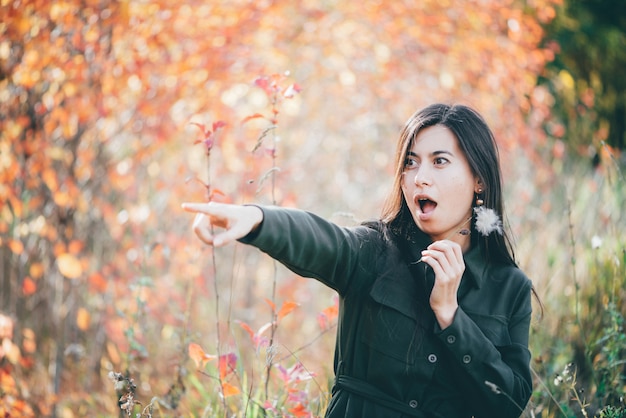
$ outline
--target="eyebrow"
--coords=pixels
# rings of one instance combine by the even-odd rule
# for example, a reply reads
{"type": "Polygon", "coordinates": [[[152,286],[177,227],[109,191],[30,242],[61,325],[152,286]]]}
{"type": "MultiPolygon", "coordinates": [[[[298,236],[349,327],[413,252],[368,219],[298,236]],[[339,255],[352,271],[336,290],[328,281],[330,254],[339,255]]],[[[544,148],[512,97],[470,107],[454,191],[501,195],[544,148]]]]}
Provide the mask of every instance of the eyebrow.
{"type": "MultiPolygon", "coordinates": [[[[444,154],[447,155],[454,157],[454,155],[452,152],[444,150],[438,150],[431,153],[430,152],[430,156],[436,156],[444,154]]],[[[407,156],[418,157],[418,155],[411,151],[410,150],[407,154],[407,156]]]]}

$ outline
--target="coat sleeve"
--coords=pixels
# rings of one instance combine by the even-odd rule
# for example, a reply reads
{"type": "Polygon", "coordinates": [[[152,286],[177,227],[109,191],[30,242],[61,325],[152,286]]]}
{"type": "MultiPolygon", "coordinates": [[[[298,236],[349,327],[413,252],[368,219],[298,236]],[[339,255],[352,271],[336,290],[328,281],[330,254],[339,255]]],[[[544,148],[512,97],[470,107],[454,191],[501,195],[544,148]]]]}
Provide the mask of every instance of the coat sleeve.
{"type": "Polygon", "coordinates": [[[364,226],[352,228],[344,228],[323,219],[316,215],[301,210],[261,206],[264,217],[258,230],[241,239],[240,242],[254,246],[278,261],[297,274],[302,276],[316,279],[337,291],[342,296],[349,287],[355,285],[353,278],[360,277],[374,270],[366,265],[376,260],[372,255],[377,239],[375,230],[364,226]]]}
{"type": "Polygon", "coordinates": [[[507,295],[500,295],[512,305],[511,316],[485,315],[470,315],[461,308],[458,309],[452,325],[443,330],[438,330],[437,335],[449,351],[461,370],[460,378],[467,383],[463,384],[477,417],[487,417],[496,416],[504,418],[516,418],[521,415],[531,395],[532,389],[532,377],[530,373],[530,352],[528,348],[529,332],[531,316],[531,282],[520,272],[516,277],[508,278],[517,284],[514,289],[508,290],[507,295]]]}

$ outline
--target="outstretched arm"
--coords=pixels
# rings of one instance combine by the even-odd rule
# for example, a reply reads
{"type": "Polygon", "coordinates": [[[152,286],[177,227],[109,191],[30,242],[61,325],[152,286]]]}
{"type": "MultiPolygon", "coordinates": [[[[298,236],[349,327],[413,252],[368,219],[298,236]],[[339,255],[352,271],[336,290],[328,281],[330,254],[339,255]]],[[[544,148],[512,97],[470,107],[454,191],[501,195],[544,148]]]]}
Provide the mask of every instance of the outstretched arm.
{"type": "Polygon", "coordinates": [[[253,206],[247,206],[210,202],[206,203],[182,203],[183,210],[197,214],[193,224],[193,230],[200,240],[207,244],[219,247],[244,237],[255,230],[260,225],[263,220],[263,213],[260,208],[253,206]],[[215,233],[215,227],[225,230],[219,233],[215,233]]]}

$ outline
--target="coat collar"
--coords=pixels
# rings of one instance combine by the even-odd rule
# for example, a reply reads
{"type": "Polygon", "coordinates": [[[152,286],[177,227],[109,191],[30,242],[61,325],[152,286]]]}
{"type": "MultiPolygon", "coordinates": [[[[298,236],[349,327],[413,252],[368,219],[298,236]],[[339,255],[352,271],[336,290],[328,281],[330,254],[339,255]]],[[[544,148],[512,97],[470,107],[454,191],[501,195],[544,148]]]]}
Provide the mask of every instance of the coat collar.
{"type": "MultiPolygon", "coordinates": [[[[464,280],[468,280],[477,288],[481,288],[488,273],[489,267],[488,261],[480,244],[474,238],[471,249],[463,255],[466,268],[464,276],[464,280]]],[[[409,263],[414,263],[421,258],[421,251],[429,245],[432,241],[426,234],[419,230],[415,234],[412,240],[408,244],[406,252],[409,256],[409,263]]]]}
{"type": "Polygon", "coordinates": [[[476,288],[481,288],[489,271],[489,264],[486,258],[483,249],[476,242],[473,247],[463,256],[466,268],[466,273],[463,278],[467,278],[472,281],[476,288]]]}
{"type": "MultiPolygon", "coordinates": [[[[416,299],[421,293],[424,297],[420,304],[428,304],[428,296],[434,283],[434,275],[432,269],[423,263],[416,263],[421,257],[421,251],[429,245],[431,241],[429,237],[421,232],[413,236],[410,241],[398,241],[388,249],[389,253],[379,261],[378,270],[379,274],[370,291],[370,296],[379,303],[393,308],[414,319],[419,317],[419,303],[416,299]]],[[[476,288],[481,288],[489,271],[489,265],[482,249],[477,242],[464,256],[466,268],[461,284],[460,293],[465,293],[469,290],[468,286],[476,288]]]]}

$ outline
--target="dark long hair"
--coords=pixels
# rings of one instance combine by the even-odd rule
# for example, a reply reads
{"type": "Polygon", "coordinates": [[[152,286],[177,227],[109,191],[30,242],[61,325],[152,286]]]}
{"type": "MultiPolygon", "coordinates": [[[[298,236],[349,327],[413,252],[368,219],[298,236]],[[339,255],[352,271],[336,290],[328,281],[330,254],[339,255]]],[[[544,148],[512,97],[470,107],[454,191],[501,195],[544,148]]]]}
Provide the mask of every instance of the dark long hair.
{"type": "MultiPolygon", "coordinates": [[[[502,184],[498,149],[493,133],[481,115],[471,108],[463,105],[433,104],[414,113],[406,123],[400,135],[395,156],[395,174],[392,189],[383,207],[381,218],[397,235],[408,238],[415,227],[410,211],[404,199],[401,186],[406,157],[417,135],[425,128],[436,125],[443,125],[453,132],[470,166],[472,173],[480,179],[484,192],[482,198],[485,207],[493,209],[501,220],[505,220],[502,190],[502,184]]],[[[516,265],[509,232],[505,227],[502,235],[495,233],[483,238],[475,229],[474,222],[472,222],[473,243],[482,246],[489,261],[516,265]]]]}

